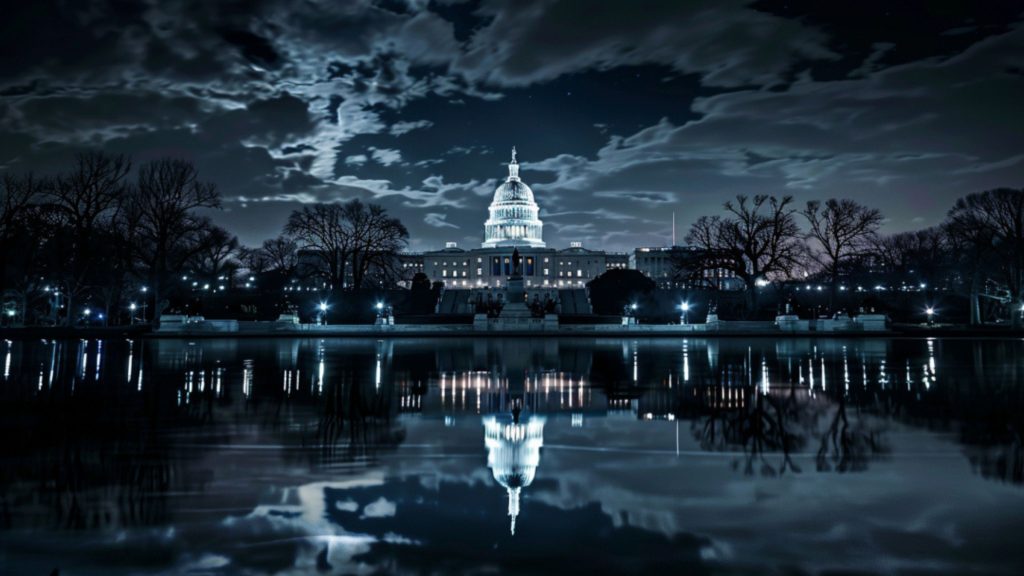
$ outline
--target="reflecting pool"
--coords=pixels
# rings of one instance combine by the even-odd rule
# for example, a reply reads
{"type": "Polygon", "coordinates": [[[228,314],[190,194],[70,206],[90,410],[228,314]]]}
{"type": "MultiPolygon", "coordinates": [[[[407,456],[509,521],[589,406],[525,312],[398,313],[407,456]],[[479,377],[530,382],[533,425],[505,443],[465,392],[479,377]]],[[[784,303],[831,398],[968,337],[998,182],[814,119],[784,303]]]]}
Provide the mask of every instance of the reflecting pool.
{"type": "Polygon", "coordinates": [[[1024,548],[1018,544],[1024,524],[1024,341],[1008,339],[503,339],[265,339],[0,341],[0,574],[339,574],[570,573],[763,574],[1024,574],[1024,548]]]}

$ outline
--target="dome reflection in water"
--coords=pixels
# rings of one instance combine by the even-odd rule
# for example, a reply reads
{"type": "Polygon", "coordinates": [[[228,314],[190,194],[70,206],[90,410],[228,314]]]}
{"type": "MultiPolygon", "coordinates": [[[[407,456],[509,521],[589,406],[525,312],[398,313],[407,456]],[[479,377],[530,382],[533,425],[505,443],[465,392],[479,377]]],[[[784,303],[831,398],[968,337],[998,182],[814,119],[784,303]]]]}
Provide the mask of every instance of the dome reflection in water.
{"type": "Polygon", "coordinates": [[[138,574],[195,573],[501,573],[634,572],[746,573],[851,571],[1015,574],[1024,563],[1016,538],[1024,517],[1020,431],[1024,422],[1024,342],[908,339],[570,339],[321,340],[281,339],[14,341],[0,343],[0,421],[4,430],[0,476],[0,573],[138,574]]]}

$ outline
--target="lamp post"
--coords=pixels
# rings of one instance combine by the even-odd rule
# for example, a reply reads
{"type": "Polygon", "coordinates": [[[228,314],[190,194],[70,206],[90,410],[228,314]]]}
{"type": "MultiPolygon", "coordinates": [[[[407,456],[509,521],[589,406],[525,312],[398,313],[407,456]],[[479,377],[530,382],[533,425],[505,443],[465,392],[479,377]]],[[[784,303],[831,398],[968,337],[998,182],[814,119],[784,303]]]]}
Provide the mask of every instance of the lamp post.
{"type": "Polygon", "coordinates": [[[630,304],[626,304],[623,306],[622,317],[622,326],[630,325],[635,323],[635,312],[637,308],[637,304],[635,302],[630,304]]]}
{"type": "Polygon", "coordinates": [[[143,293],[142,306],[142,319],[144,323],[147,322],[148,292],[148,286],[141,286],[141,292],[143,293]]]}
{"type": "Polygon", "coordinates": [[[135,312],[137,308],[137,305],[133,302],[129,304],[130,316],[130,325],[134,325],[135,321],[135,312]]]}
{"type": "Polygon", "coordinates": [[[690,306],[688,302],[684,302],[679,305],[681,312],[682,312],[680,322],[684,325],[688,324],[688,313],[690,306]]]}
{"type": "Polygon", "coordinates": [[[329,307],[326,301],[321,301],[318,306],[319,314],[318,312],[319,324],[322,325],[326,325],[326,313],[329,307]]]}
{"type": "MultiPolygon", "coordinates": [[[[52,310],[53,322],[55,327],[59,322],[59,311],[61,307],[60,300],[60,295],[59,288],[55,286],[52,290],[53,299],[52,310]]],[[[44,289],[45,292],[50,292],[51,288],[47,285],[44,289]]]]}
{"type": "Polygon", "coordinates": [[[935,312],[934,307],[928,306],[925,311],[927,316],[927,322],[929,326],[933,326],[933,319],[935,312]]]}

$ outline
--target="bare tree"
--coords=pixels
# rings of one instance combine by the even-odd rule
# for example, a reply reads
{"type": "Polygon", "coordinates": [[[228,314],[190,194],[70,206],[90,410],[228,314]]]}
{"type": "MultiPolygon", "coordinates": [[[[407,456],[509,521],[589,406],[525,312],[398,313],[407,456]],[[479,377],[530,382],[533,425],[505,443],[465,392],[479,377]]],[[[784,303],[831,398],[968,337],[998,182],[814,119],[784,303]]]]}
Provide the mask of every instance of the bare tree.
{"type": "Polygon", "coordinates": [[[1024,304],[1024,189],[999,188],[969,195],[958,200],[948,215],[946,226],[953,238],[964,245],[977,259],[969,264],[972,281],[972,322],[981,319],[976,319],[977,296],[980,292],[981,276],[984,272],[979,265],[983,257],[989,257],[990,269],[1007,288],[1012,303],[1010,316],[1015,327],[1021,324],[1021,315],[1015,312],[1024,304]]]}
{"type": "Polygon", "coordinates": [[[353,235],[351,264],[353,280],[352,285],[353,289],[361,289],[371,269],[379,278],[390,278],[394,276],[395,256],[406,244],[409,233],[400,220],[387,214],[383,207],[373,204],[364,204],[356,199],[345,205],[345,213],[353,235]]]}
{"type": "Polygon", "coordinates": [[[4,289],[3,294],[4,300],[16,300],[22,322],[28,318],[28,295],[34,282],[38,277],[39,260],[38,255],[49,234],[43,222],[40,204],[49,185],[48,181],[36,177],[30,173],[18,176],[6,172],[0,180],[0,288],[4,289]]]}
{"type": "Polygon", "coordinates": [[[314,253],[319,260],[321,273],[333,287],[344,287],[345,264],[351,252],[352,237],[343,206],[338,204],[316,204],[293,211],[285,227],[285,234],[296,240],[301,247],[314,253]]]}
{"type": "Polygon", "coordinates": [[[754,314],[757,310],[757,282],[782,277],[787,277],[798,262],[803,250],[798,227],[794,217],[795,209],[791,207],[793,199],[789,195],[780,199],[773,196],[759,195],[751,198],[739,194],[734,201],[724,203],[725,216],[703,216],[694,223],[687,235],[687,242],[703,250],[710,259],[708,266],[728,269],[744,282],[748,296],[748,308],[754,314]]]}
{"type": "Polygon", "coordinates": [[[261,246],[254,248],[240,247],[237,252],[238,258],[243,265],[251,274],[258,275],[267,272],[276,272],[286,276],[294,273],[297,262],[298,244],[292,238],[281,236],[276,238],[264,240],[261,246]]]}
{"type": "Polygon", "coordinates": [[[890,282],[909,284],[924,283],[930,287],[937,287],[947,281],[948,268],[952,261],[950,237],[942,227],[932,227],[916,231],[898,233],[885,236],[877,236],[872,239],[871,250],[873,257],[882,264],[890,277],[890,282]]]}
{"type": "Polygon", "coordinates": [[[270,265],[269,260],[264,250],[260,247],[253,248],[245,246],[240,246],[236,249],[235,256],[240,265],[251,275],[260,275],[267,271],[270,265]]]}
{"type": "Polygon", "coordinates": [[[195,212],[200,209],[220,207],[220,200],[214,184],[200,181],[195,166],[187,161],[175,159],[162,159],[143,165],[139,171],[137,188],[130,204],[131,218],[138,230],[138,255],[154,295],[154,318],[158,318],[167,305],[166,296],[171,287],[171,281],[183,268],[186,262],[202,249],[202,237],[210,225],[208,220],[195,212]]]}
{"type": "Polygon", "coordinates": [[[109,230],[124,204],[130,188],[127,177],[132,165],[125,155],[109,155],[99,152],[88,152],[78,155],[75,166],[71,171],[52,180],[49,189],[49,201],[57,220],[57,252],[60,280],[66,293],[67,319],[70,324],[76,317],[76,299],[84,290],[97,281],[96,276],[108,268],[100,262],[109,254],[98,239],[109,230]]]}
{"type": "Polygon", "coordinates": [[[319,204],[305,207],[292,213],[285,228],[285,233],[298,241],[301,247],[316,254],[321,263],[322,273],[334,287],[361,289],[370,270],[383,268],[392,265],[395,254],[407,243],[408,231],[398,219],[388,215],[384,207],[353,200],[343,204],[319,204]],[[346,282],[346,271],[351,271],[351,283],[346,282]]]}
{"type": "Polygon", "coordinates": [[[239,266],[238,262],[235,258],[239,245],[237,238],[221,227],[210,225],[205,228],[202,233],[196,236],[196,243],[193,254],[188,265],[191,270],[197,277],[204,278],[207,282],[212,283],[223,281],[230,285],[239,266]]]}
{"type": "Polygon", "coordinates": [[[288,275],[293,273],[297,265],[297,260],[298,244],[290,238],[283,236],[276,238],[265,240],[261,247],[269,269],[273,271],[288,275]]]}
{"type": "Polygon", "coordinates": [[[8,263],[8,256],[11,252],[13,240],[24,231],[26,222],[30,217],[31,210],[42,198],[49,185],[47,181],[36,177],[30,173],[21,176],[5,173],[0,181],[0,254],[5,255],[0,261],[0,281],[6,281],[6,270],[8,263]]]}
{"type": "Polygon", "coordinates": [[[808,238],[816,242],[819,249],[812,254],[823,272],[828,276],[831,289],[831,301],[834,306],[840,275],[843,267],[865,254],[875,238],[883,219],[880,210],[867,207],[849,199],[828,199],[823,206],[820,201],[809,201],[801,213],[807,220],[810,227],[808,238]]]}

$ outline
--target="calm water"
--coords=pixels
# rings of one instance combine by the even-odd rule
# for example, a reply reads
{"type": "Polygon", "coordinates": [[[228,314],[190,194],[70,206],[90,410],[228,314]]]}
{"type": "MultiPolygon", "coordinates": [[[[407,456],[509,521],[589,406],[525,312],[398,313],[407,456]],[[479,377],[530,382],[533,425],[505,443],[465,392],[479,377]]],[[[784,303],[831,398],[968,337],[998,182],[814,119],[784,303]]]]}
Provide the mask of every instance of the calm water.
{"type": "Polygon", "coordinates": [[[938,573],[1020,574],[1024,567],[1024,473],[1020,434],[1024,418],[1024,342],[1017,340],[706,340],[702,339],[226,340],[0,342],[0,431],[0,574],[104,574],[593,573],[661,570],[669,574],[938,573]]]}

